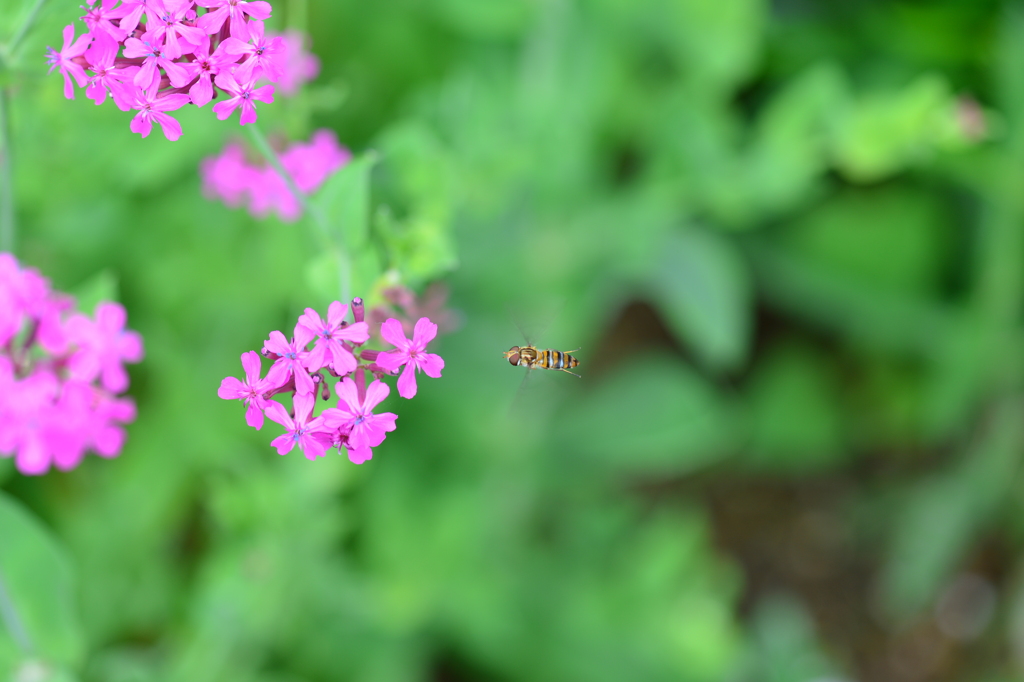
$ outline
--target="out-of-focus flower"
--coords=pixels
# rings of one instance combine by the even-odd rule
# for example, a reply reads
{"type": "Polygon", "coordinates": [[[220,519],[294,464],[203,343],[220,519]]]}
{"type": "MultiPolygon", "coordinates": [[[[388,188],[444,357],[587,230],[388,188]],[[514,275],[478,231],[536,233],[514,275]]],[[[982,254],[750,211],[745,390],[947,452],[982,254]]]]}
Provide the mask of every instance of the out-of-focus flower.
{"type": "Polygon", "coordinates": [[[283,49],[279,62],[282,66],[282,72],[277,84],[281,93],[286,96],[294,95],[303,83],[313,80],[320,72],[320,62],[318,58],[306,50],[306,37],[300,32],[293,30],[288,30],[281,36],[284,40],[283,49]]]}
{"type": "Polygon", "coordinates": [[[99,303],[93,317],[73,311],[73,299],[50,289],[48,281],[34,270],[21,267],[13,256],[4,252],[0,256],[0,396],[0,457],[13,457],[19,472],[32,475],[45,473],[52,465],[65,471],[78,465],[89,449],[107,458],[118,455],[125,439],[123,425],[136,418],[133,401],[115,396],[128,388],[128,376],[122,364],[143,359],[142,339],[136,332],[125,329],[126,315],[120,303],[99,303]]]}
{"type": "MultiPolygon", "coordinates": [[[[220,156],[204,159],[199,168],[205,193],[209,196],[219,197],[232,207],[247,202],[250,212],[257,217],[263,217],[274,209],[283,220],[296,220],[301,214],[301,206],[295,196],[290,192],[284,179],[272,167],[246,163],[244,151],[236,142],[225,147],[220,156]]],[[[351,153],[339,144],[333,131],[322,129],[314,133],[309,143],[295,143],[279,154],[282,165],[302,192],[311,193],[317,190],[328,177],[350,161],[351,153]]]]}

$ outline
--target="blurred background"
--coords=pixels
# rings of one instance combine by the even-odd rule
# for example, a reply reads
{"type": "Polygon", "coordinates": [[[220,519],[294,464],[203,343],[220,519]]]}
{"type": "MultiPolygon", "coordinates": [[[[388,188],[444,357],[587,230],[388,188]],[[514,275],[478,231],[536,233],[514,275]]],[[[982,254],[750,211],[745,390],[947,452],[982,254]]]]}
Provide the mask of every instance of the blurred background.
{"type": "MultiPolygon", "coordinates": [[[[62,97],[61,77],[45,75],[44,51],[81,12],[76,3],[50,0],[27,40],[11,106],[19,258],[66,291],[116,293],[146,344],[146,360],[130,369],[139,414],[118,460],[90,457],[74,471],[29,478],[0,459],[1,494],[44,527],[58,553],[69,601],[60,610],[30,594],[13,595],[43,634],[43,658],[85,681],[358,681],[1009,682],[1024,679],[1024,363],[1024,3],[1006,0],[390,0],[276,0],[269,28],[306,31],[321,72],[298,96],[259,107],[260,124],[271,138],[301,140],[325,126],[358,155],[372,149],[370,247],[379,267],[357,275],[353,291],[377,303],[387,285],[444,284],[453,326],[431,348],[446,360],[443,379],[421,379],[416,400],[387,399],[399,427],[362,467],[334,454],[313,462],[269,448],[278,426],[246,427],[242,405],[216,398],[222,377],[241,374],[238,356],[337,296],[310,274],[316,247],[306,224],[256,218],[203,197],[196,167],[244,131],[204,110],[180,110],[181,140],[130,134],[128,113],[62,97]],[[581,378],[537,371],[526,386],[500,353],[524,341],[516,323],[541,347],[578,350],[581,378]]],[[[40,671],[11,665],[12,680],[40,671]]]]}

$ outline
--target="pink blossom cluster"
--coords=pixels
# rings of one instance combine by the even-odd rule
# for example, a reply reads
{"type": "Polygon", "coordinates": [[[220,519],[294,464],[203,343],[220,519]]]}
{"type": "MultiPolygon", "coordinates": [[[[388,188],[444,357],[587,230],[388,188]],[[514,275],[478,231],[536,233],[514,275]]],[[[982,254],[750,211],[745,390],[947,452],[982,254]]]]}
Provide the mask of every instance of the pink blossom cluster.
{"type": "Polygon", "coordinates": [[[318,63],[303,55],[301,38],[267,35],[263,21],[271,15],[271,4],[261,0],[100,0],[91,0],[82,18],[88,30],[76,39],[73,24],[64,28],[62,49],[48,48],[47,58],[51,72],[56,68],[63,74],[65,98],[74,99],[74,83],[86,89],[86,96],[101,105],[108,95],[122,111],[136,110],[130,129],[146,138],[156,121],[170,141],[181,136],[180,123],[167,113],[191,104],[201,108],[222,93],[226,96],[211,108],[218,119],[225,120],[239,107],[241,125],[257,120],[255,101],[273,102],[274,85],[258,83],[285,81],[291,89],[318,70],[318,63]]]}
{"type": "Polygon", "coordinates": [[[394,428],[397,415],[389,412],[375,413],[374,409],[390,394],[390,387],[381,380],[405,367],[397,382],[399,394],[408,400],[417,394],[416,373],[421,370],[429,377],[439,378],[445,363],[440,356],[426,352],[426,346],[437,335],[437,326],[425,317],[418,320],[411,340],[406,336],[398,319],[388,319],[380,327],[381,337],[396,348],[385,351],[361,348],[370,339],[370,328],[364,317],[364,305],[360,298],[352,301],[353,323],[345,321],[349,306],[336,301],[330,304],[326,321],[314,310],[308,307],[299,318],[290,339],[279,331],[271,332],[262,349],[262,355],[273,362],[265,377],[261,377],[262,363],[256,351],[245,352],[241,357],[245,378],[225,377],[218,390],[218,397],[245,401],[247,425],[261,430],[265,416],[283,426],[287,432],[270,442],[282,456],[297,446],[310,461],[324,455],[329,448],[346,448],[350,460],[358,465],[372,458],[372,448],[379,446],[394,428]],[[325,402],[330,400],[329,377],[339,378],[335,385],[337,404],[314,415],[318,395],[325,402]],[[289,411],[271,396],[291,393],[293,409],[289,411]],[[375,379],[367,386],[367,374],[375,379]]]}
{"type": "Polygon", "coordinates": [[[79,465],[88,449],[104,457],[114,457],[120,452],[126,436],[122,425],[135,420],[134,401],[117,395],[127,389],[129,380],[122,363],[141,361],[143,354],[142,340],[138,333],[125,329],[126,315],[123,306],[109,302],[98,304],[93,318],[73,310],[73,298],[50,289],[49,281],[32,268],[22,268],[10,253],[0,253],[0,457],[14,457],[17,468],[24,474],[43,474],[53,465],[64,471],[79,465]]]}
{"type": "MultiPolygon", "coordinates": [[[[243,147],[237,143],[230,143],[219,156],[204,159],[199,167],[204,191],[208,197],[221,199],[228,205],[234,207],[247,204],[250,212],[257,218],[264,218],[272,209],[285,221],[295,221],[301,216],[302,206],[290,190],[284,178],[269,164],[252,164],[247,161],[243,147]]],[[[339,144],[333,130],[321,129],[314,133],[309,143],[295,143],[279,154],[280,162],[300,191],[307,194],[316,191],[328,177],[351,160],[351,152],[339,144]]]]}

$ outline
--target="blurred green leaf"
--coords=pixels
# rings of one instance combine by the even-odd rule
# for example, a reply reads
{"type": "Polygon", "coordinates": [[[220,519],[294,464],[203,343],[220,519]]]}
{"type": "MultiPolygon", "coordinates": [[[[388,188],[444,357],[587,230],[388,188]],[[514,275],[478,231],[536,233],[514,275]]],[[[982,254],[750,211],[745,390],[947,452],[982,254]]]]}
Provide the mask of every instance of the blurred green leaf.
{"type": "MultiPolygon", "coordinates": [[[[613,470],[635,474],[678,473],[692,471],[717,460],[730,453],[740,435],[737,431],[736,417],[730,405],[707,383],[678,360],[670,356],[652,355],[640,361],[624,364],[572,402],[558,419],[560,440],[564,448],[589,462],[601,464],[613,470]]],[[[588,376],[581,381],[593,382],[588,376]]]]}
{"type": "Polygon", "coordinates": [[[350,253],[354,253],[363,248],[368,240],[370,209],[370,194],[369,179],[370,171],[378,158],[372,153],[367,153],[353,159],[328,179],[317,193],[313,200],[323,214],[332,233],[337,236],[340,245],[350,253]]]}
{"type": "Polygon", "coordinates": [[[101,302],[119,302],[117,276],[108,268],[97,273],[68,292],[75,297],[77,310],[92,316],[97,304],[101,302]]]}
{"type": "Polygon", "coordinates": [[[749,409],[751,424],[749,461],[759,469],[797,473],[816,470],[837,462],[846,456],[843,446],[842,407],[838,402],[836,387],[829,379],[830,369],[824,359],[811,349],[788,346],[772,351],[756,368],[750,380],[749,409]]]}
{"type": "Polygon", "coordinates": [[[692,348],[701,359],[715,369],[736,369],[746,360],[750,341],[753,311],[752,284],[743,258],[730,241],[712,232],[698,229],[689,229],[668,238],[655,255],[653,267],[645,274],[656,303],[679,339],[692,348]]]}
{"type": "MultiPolygon", "coordinates": [[[[3,628],[0,628],[0,652],[21,649],[21,663],[12,663],[16,668],[39,656],[43,671],[55,666],[78,667],[85,655],[85,641],[75,613],[72,567],[63,550],[46,529],[13,499],[0,492],[0,602],[3,628]]],[[[41,679],[67,679],[63,677],[42,677],[41,679]]]]}

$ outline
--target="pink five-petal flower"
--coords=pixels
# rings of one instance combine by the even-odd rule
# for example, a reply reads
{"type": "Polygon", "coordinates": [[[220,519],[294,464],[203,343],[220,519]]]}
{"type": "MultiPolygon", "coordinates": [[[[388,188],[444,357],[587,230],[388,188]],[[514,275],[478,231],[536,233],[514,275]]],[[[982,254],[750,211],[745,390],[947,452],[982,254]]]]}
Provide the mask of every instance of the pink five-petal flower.
{"type": "Polygon", "coordinates": [[[86,89],[86,96],[91,99],[98,105],[102,104],[105,100],[109,91],[114,94],[115,103],[124,99],[123,83],[137,72],[138,67],[116,67],[115,62],[119,48],[119,44],[104,36],[97,38],[87,50],[85,54],[90,69],[94,74],[88,81],[86,89]]]}
{"type": "Polygon", "coordinates": [[[322,417],[310,418],[315,401],[315,396],[311,394],[303,395],[296,394],[293,400],[295,415],[294,419],[281,404],[274,401],[268,401],[266,412],[267,417],[285,427],[288,432],[272,440],[271,445],[277,449],[279,454],[285,455],[298,445],[307,459],[313,460],[324,455],[331,442],[330,433],[324,429],[322,417]]]}
{"type": "Polygon", "coordinates": [[[81,18],[88,28],[91,35],[98,40],[107,38],[116,42],[122,42],[128,34],[111,20],[120,19],[124,14],[122,7],[116,7],[118,0],[103,0],[99,6],[88,8],[85,15],[81,18]]]}
{"type": "Polygon", "coordinates": [[[164,45],[162,38],[158,37],[155,31],[148,31],[139,38],[130,37],[125,40],[123,54],[127,58],[143,58],[140,70],[135,75],[133,81],[135,85],[155,92],[156,88],[154,84],[159,84],[159,72],[158,67],[163,69],[174,88],[184,88],[189,82],[189,73],[182,64],[172,61],[180,55],[172,55],[164,45]]]}
{"type": "Polygon", "coordinates": [[[73,77],[80,87],[84,87],[88,79],[82,66],[73,60],[77,57],[83,55],[93,37],[89,32],[85,33],[74,41],[74,25],[69,25],[63,29],[63,46],[59,52],[48,46],[47,59],[50,66],[49,72],[52,73],[53,69],[58,67],[65,80],[64,94],[67,99],[74,99],[74,91],[71,79],[73,77]]]}
{"type": "Polygon", "coordinates": [[[236,60],[217,49],[210,55],[210,39],[205,34],[193,49],[194,61],[182,64],[188,72],[190,81],[196,79],[189,90],[189,95],[192,101],[197,107],[201,107],[213,99],[213,93],[212,79],[224,68],[236,60]]]}
{"type": "Polygon", "coordinates": [[[253,100],[257,100],[267,103],[273,103],[274,85],[265,85],[255,89],[253,81],[240,85],[231,73],[222,70],[215,78],[216,85],[233,96],[214,105],[213,110],[218,120],[224,120],[231,116],[235,109],[241,105],[240,124],[244,125],[258,120],[253,100]]]}
{"type": "Polygon", "coordinates": [[[318,75],[320,68],[320,61],[316,56],[306,51],[305,46],[306,39],[302,33],[294,30],[288,30],[283,34],[284,44],[283,52],[272,56],[281,70],[281,76],[276,82],[281,92],[287,96],[293,95],[301,84],[313,79],[318,75]]]}
{"type": "Polygon", "coordinates": [[[236,207],[241,204],[247,193],[252,193],[258,182],[259,171],[248,165],[245,160],[245,152],[239,144],[229,143],[219,157],[207,157],[201,162],[200,171],[204,194],[210,197],[220,197],[229,206],[236,207]]]}
{"type": "Polygon", "coordinates": [[[252,44],[232,37],[226,38],[220,47],[228,54],[236,58],[242,56],[247,57],[233,73],[239,82],[249,82],[264,77],[275,83],[283,74],[283,69],[277,61],[277,55],[284,54],[285,44],[282,37],[265,37],[263,21],[250,21],[249,32],[252,44]]]}
{"type": "Polygon", "coordinates": [[[319,129],[313,135],[309,143],[296,143],[280,155],[281,163],[291,175],[297,187],[303,192],[312,193],[335,171],[346,164],[351,160],[351,153],[339,144],[335,133],[327,129],[319,129]]]}
{"type": "Polygon", "coordinates": [[[156,121],[160,126],[166,138],[171,141],[176,141],[182,134],[181,127],[178,121],[164,112],[176,110],[190,103],[189,96],[181,93],[176,94],[160,95],[155,92],[151,94],[146,90],[137,89],[134,94],[133,108],[140,111],[132,120],[130,126],[131,131],[139,134],[144,138],[148,136],[152,129],[152,122],[156,121]]]}
{"type": "Polygon", "coordinates": [[[386,432],[394,431],[397,415],[390,413],[374,414],[371,410],[387,397],[390,391],[389,386],[378,380],[373,381],[366,389],[364,401],[359,399],[357,383],[350,377],[345,377],[336,387],[339,401],[338,407],[325,409],[321,416],[327,427],[333,429],[348,429],[347,444],[351,454],[353,450],[366,454],[364,449],[379,446],[386,437],[386,432]]]}
{"type": "Polygon", "coordinates": [[[272,353],[279,356],[269,371],[266,378],[271,390],[285,386],[290,380],[294,380],[297,395],[314,394],[315,386],[311,377],[305,367],[306,359],[308,352],[305,348],[313,336],[304,327],[296,326],[293,339],[289,342],[280,331],[272,331],[263,348],[264,354],[272,353]]]}
{"type": "Polygon", "coordinates": [[[368,325],[364,321],[343,327],[344,319],[348,311],[348,305],[335,301],[329,305],[327,322],[323,321],[319,314],[311,308],[306,308],[303,315],[299,317],[298,324],[316,337],[315,345],[307,357],[306,366],[311,371],[316,371],[328,364],[338,376],[351,373],[357,367],[357,362],[352,352],[341,343],[347,341],[357,344],[365,343],[369,337],[368,325]]]}
{"type": "Polygon", "coordinates": [[[263,395],[270,387],[266,379],[260,378],[261,369],[261,362],[259,354],[254,351],[249,351],[241,355],[241,360],[245,374],[244,382],[234,377],[227,377],[223,379],[218,390],[218,396],[225,400],[238,399],[244,400],[246,405],[246,421],[248,425],[260,431],[264,421],[264,410],[268,402],[263,395]]]}
{"type": "Polygon", "coordinates": [[[192,50],[207,34],[196,26],[184,23],[193,12],[191,1],[173,0],[164,0],[156,5],[156,11],[151,11],[147,14],[150,24],[146,28],[152,30],[157,40],[163,39],[167,55],[175,60],[184,54],[190,54],[192,50]]]}
{"type": "Polygon", "coordinates": [[[246,42],[250,36],[246,25],[245,14],[252,19],[263,20],[269,18],[272,8],[271,3],[261,0],[250,1],[244,0],[196,0],[197,5],[214,10],[209,11],[198,19],[197,26],[208,34],[212,34],[219,31],[226,20],[230,19],[230,36],[246,42]]]}
{"type": "Polygon", "coordinates": [[[437,325],[425,317],[417,320],[412,341],[407,338],[398,319],[390,318],[382,324],[381,333],[384,339],[396,347],[393,351],[382,352],[377,356],[376,363],[387,371],[392,373],[405,364],[406,368],[397,383],[400,396],[408,399],[416,396],[417,388],[414,371],[421,370],[432,378],[439,378],[445,363],[440,356],[425,352],[426,345],[437,335],[437,325]]]}
{"type": "Polygon", "coordinates": [[[142,337],[136,332],[124,329],[126,315],[123,306],[117,303],[104,302],[97,305],[95,312],[95,322],[82,314],[73,315],[68,321],[67,330],[70,341],[80,347],[69,359],[68,368],[72,379],[88,382],[99,376],[102,386],[107,390],[115,393],[123,391],[128,385],[128,377],[123,367],[124,362],[139,362],[143,356],[142,337]]]}
{"type": "Polygon", "coordinates": [[[0,452],[10,453],[13,449],[15,456],[15,463],[20,472],[27,475],[36,475],[44,473],[49,469],[52,457],[52,427],[58,421],[55,413],[54,404],[60,389],[60,382],[51,372],[40,370],[19,381],[7,385],[5,420],[0,431],[4,432],[4,437],[0,438],[0,452]]]}
{"type": "Polygon", "coordinates": [[[119,23],[120,28],[130,34],[134,32],[140,21],[142,13],[145,12],[148,18],[159,12],[160,0],[126,0],[118,9],[123,15],[119,23]]]}

